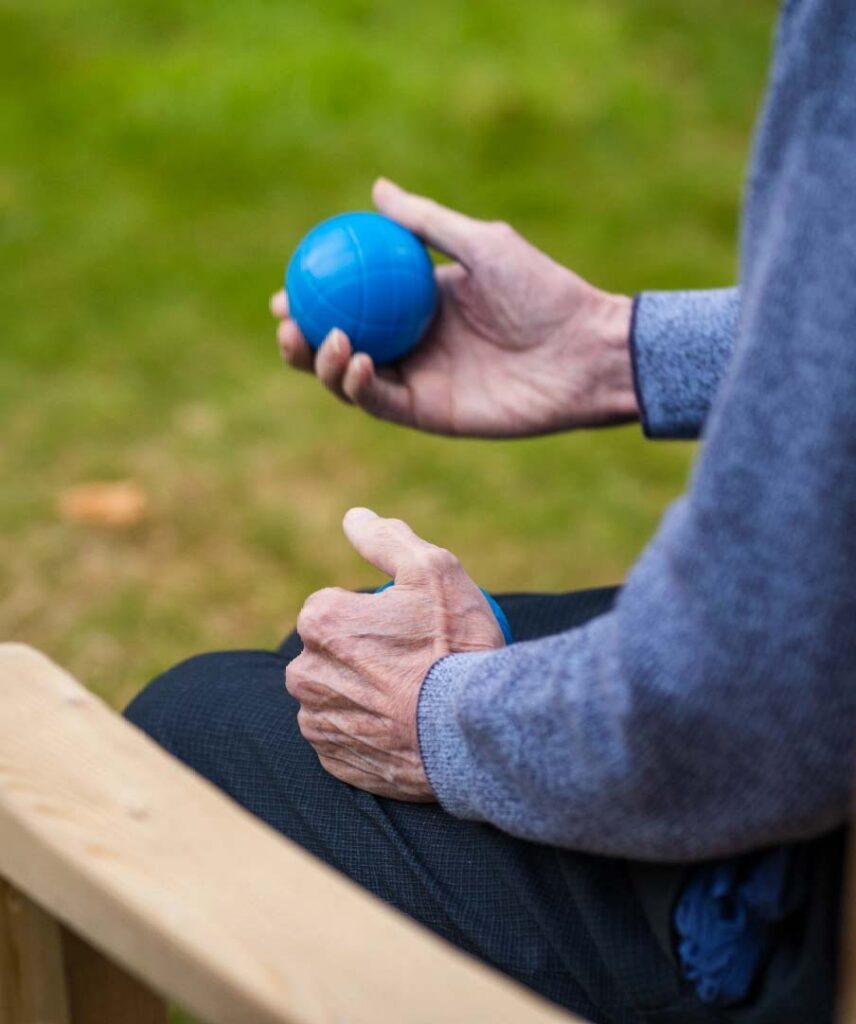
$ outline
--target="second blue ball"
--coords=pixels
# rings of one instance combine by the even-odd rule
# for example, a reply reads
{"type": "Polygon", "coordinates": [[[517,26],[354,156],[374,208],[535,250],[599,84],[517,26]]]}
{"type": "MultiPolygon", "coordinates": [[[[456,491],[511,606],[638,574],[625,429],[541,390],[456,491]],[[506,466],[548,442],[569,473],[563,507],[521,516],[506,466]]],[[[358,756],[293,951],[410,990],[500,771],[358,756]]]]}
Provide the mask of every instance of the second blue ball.
{"type": "Polygon", "coordinates": [[[431,323],[437,304],[437,291],[432,262],[425,246],[414,234],[390,219],[370,211],[340,214],[319,224],[303,238],[288,265],[285,282],[290,314],[311,346],[316,350],[332,329],[339,328],[347,334],[355,351],[368,352],[378,365],[398,360],[418,343],[431,323]]]}

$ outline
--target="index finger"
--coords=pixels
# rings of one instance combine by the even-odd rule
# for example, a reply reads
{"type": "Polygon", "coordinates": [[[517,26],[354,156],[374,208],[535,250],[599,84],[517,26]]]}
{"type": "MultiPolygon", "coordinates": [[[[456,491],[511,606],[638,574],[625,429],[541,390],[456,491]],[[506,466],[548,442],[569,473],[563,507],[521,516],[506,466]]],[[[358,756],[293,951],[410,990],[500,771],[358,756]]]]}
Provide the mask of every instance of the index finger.
{"type": "Polygon", "coordinates": [[[315,354],[303,337],[298,326],[295,321],[285,318],[279,324],[277,330],[277,337],[280,350],[283,360],[295,369],[311,372],[314,368],[315,354]]]}

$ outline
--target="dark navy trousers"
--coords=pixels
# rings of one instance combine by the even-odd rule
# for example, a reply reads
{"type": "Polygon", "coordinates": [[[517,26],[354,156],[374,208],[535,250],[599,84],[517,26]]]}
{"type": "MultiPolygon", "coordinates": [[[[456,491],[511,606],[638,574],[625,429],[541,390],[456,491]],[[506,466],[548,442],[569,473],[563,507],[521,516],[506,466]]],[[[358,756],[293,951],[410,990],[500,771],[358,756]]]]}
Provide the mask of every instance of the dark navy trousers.
{"type": "MultiPolygon", "coordinates": [[[[284,688],[284,666],[301,651],[299,638],[292,633],[277,651],[233,651],[196,656],[158,677],[128,706],[127,717],[175,755],[273,827],[384,900],[455,944],[596,1024],[707,1024],[718,1021],[745,1024],[825,1024],[830,1021],[835,935],[834,908],[839,890],[840,836],[817,841],[812,906],[783,938],[752,999],[744,1008],[727,1012],[703,1006],[678,971],[671,949],[670,914],[685,871],[681,866],[636,864],[522,841],[485,824],[457,820],[436,805],[404,803],[372,796],[327,775],[296,726],[297,705],[284,688]]],[[[566,630],[610,609],[616,591],[602,588],[568,595],[510,595],[498,598],[519,641],[566,630]]]]}

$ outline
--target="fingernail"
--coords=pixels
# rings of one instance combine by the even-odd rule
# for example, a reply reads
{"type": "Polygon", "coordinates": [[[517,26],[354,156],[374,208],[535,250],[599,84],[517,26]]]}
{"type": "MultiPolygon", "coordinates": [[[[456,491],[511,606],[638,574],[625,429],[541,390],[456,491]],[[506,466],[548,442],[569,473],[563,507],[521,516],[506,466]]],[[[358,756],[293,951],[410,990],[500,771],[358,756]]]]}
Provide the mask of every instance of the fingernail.
{"type": "Polygon", "coordinates": [[[324,339],[323,345],[329,348],[334,355],[339,355],[343,352],[342,333],[338,328],[333,328],[324,339]]]}

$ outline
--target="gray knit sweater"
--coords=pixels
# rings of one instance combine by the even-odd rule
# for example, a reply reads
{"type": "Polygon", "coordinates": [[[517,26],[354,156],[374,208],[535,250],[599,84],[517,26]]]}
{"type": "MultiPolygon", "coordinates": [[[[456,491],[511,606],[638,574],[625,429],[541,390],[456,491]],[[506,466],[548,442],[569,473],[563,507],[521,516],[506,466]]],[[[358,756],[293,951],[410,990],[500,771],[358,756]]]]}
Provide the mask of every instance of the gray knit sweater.
{"type": "Polygon", "coordinates": [[[842,821],[849,812],[856,722],[856,2],[852,0],[785,0],[769,90],[757,135],[743,215],[740,290],[672,295],[646,294],[637,299],[632,337],[643,426],[651,437],[702,435],[704,442],[686,494],[672,506],[630,575],[614,610],[580,629],[482,654],[453,655],[436,663],[423,684],[418,711],[419,736],[428,775],[445,809],[533,840],[603,854],[662,860],[705,858],[818,834],[842,821]]]}

